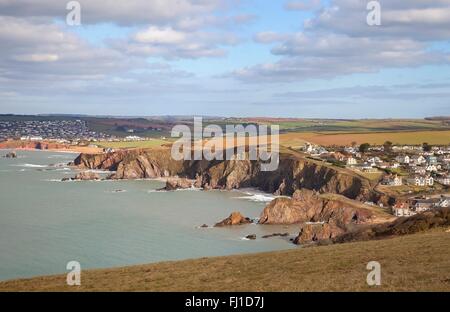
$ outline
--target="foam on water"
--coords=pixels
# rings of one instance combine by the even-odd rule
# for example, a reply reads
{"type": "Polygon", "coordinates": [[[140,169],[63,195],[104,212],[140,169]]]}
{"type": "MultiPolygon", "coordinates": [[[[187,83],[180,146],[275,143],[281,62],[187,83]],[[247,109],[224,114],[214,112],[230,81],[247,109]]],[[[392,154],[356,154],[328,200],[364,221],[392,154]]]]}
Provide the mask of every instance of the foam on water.
{"type": "Polygon", "coordinates": [[[24,163],[26,164],[22,164],[12,165],[13,166],[19,167],[34,168],[46,168],[49,166],[45,165],[34,164],[24,163]]]}
{"type": "Polygon", "coordinates": [[[235,198],[239,199],[243,199],[255,202],[270,202],[276,198],[278,197],[276,196],[272,196],[274,195],[255,193],[245,192],[246,196],[242,196],[236,197],[235,198]]]}

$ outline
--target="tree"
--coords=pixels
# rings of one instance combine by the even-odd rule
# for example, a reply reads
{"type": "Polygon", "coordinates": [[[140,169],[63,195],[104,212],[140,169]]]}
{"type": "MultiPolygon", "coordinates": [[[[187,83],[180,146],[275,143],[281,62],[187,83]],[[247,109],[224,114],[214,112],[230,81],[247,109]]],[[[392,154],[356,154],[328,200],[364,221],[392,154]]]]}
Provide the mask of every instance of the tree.
{"type": "Polygon", "coordinates": [[[357,145],[357,142],[356,141],[352,141],[351,144],[351,145],[354,149],[357,145]]]}
{"type": "Polygon", "coordinates": [[[392,151],[392,147],[393,143],[390,141],[386,141],[383,145],[385,153],[386,152],[390,152],[392,151]]]}
{"type": "Polygon", "coordinates": [[[368,143],[364,143],[360,145],[359,150],[362,153],[366,153],[370,147],[370,144],[368,143]]]}
{"type": "Polygon", "coordinates": [[[432,146],[425,142],[425,143],[422,144],[423,151],[428,152],[430,152],[432,148],[432,146]]]}

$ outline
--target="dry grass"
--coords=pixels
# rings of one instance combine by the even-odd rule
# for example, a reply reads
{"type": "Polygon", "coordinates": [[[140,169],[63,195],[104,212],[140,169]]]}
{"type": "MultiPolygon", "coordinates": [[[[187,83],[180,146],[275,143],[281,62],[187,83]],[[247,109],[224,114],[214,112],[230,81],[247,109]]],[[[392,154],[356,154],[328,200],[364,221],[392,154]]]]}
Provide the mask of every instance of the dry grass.
{"type": "Polygon", "coordinates": [[[441,229],[430,232],[382,240],[309,248],[301,248],[294,250],[266,253],[170,262],[120,268],[85,271],[82,275],[82,287],[65,287],[65,275],[43,277],[5,282],[0,282],[0,290],[5,291],[169,291],[419,291],[450,291],[450,234],[441,229]],[[382,285],[378,287],[369,287],[366,283],[367,270],[366,266],[369,261],[380,261],[382,272],[382,285]]]}

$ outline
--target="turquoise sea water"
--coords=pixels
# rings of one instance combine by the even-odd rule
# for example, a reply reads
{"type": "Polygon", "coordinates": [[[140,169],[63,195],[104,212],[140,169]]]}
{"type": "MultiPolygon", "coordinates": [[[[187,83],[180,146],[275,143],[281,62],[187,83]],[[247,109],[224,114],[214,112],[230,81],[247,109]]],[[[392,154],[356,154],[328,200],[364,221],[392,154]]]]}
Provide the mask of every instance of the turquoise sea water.
{"type": "MultiPolygon", "coordinates": [[[[60,182],[61,178],[74,176],[76,172],[64,165],[75,158],[77,154],[37,151],[17,151],[18,159],[0,158],[0,280],[66,272],[66,263],[73,260],[80,262],[82,269],[111,267],[171,260],[296,248],[287,238],[261,239],[262,235],[278,232],[289,232],[293,235],[299,230],[294,226],[247,225],[225,228],[197,228],[203,224],[212,225],[228,216],[233,211],[239,211],[246,216],[257,219],[270,197],[253,191],[205,191],[183,190],[172,192],[157,192],[164,182],[146,180],[140,181],[60,182]],[[248,234],[255,234],[259,237],[253,241],[242,239],[248,234]]],[[[0,157],[8,152],[0,149],[0,157]]]]}

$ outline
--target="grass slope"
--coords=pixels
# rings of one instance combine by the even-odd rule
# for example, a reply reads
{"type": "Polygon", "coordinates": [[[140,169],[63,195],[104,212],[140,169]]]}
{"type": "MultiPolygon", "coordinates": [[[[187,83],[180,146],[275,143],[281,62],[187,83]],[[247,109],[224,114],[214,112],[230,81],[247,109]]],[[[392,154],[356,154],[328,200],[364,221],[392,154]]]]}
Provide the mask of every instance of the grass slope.
{"type": "Polygon", "coordinates": [[[440,230],[389,239],[309,248],[299,248],[294,250],[255,254],[170,262],[110,269],[83,271],[82,276],[82,287],[69,287],[65,285],[65,276],[61,275],[3,282],[0,282],[0,291],[172,291],[418,291],[450,291],[450,233],[440,230]],[[367,271],[366,266],[369,261],[380,261],[382,273],[382,286],[370,287],[366,284],[367,271]]]}

